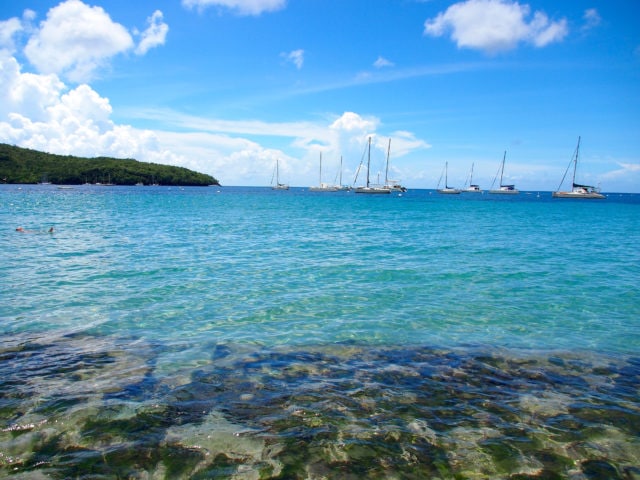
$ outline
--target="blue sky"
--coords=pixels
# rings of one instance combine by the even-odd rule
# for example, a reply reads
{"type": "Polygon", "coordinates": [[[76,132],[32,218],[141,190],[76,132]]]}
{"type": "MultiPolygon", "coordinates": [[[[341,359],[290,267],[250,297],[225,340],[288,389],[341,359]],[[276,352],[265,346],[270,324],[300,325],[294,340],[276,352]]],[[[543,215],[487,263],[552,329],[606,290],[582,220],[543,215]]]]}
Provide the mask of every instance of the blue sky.
{"type": "Polygon", "coordinates": [[[373,143],[371,176],[383,171],[389,138],[391,176],[411,188],[435,188],[446,161],[449,165],[449,185],[462,187],[474,163],[474,182],[488,190],[506,150],[505,179],[522,190],[555,190],[581,136],[579,182],[600,185],[604,191],[640,192],[640,2],[625,0],[590,1],[436,0],[167,0],[142,2],[25,0],[0,4],[0,142],[64,154],[123,157],[182,166],[214,175],[225,185],[268,185],[277,159],[280,165],[281,180],[297,186],[317,185],[319,153],[323,158],[323,181],[334,183],[343,157],[343,183],[351,184],[370,136],[373,143]]]}

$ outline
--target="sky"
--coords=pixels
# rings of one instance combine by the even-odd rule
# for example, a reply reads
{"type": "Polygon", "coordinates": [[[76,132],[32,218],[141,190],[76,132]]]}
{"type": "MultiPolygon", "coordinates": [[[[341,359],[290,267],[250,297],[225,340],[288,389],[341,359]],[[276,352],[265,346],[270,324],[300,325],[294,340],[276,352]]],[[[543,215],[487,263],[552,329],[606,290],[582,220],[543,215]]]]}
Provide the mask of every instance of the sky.
{"type": "MultiPolygon", "coordinates": [[[[600,186],[604,192],[640,192],[640,2],[633,0],[266,0],[153,0],[135,3],[118,0],[24,0],[0,3],[0,142],[54,153],[81,156],[110,156],[185,167],[215,176],[223,185],[269,185],[278,161],[281,182],[303,187],[319,184],[322,155],[322,182],[353,184],[360,164],[368,159],[367,144],[371,138],[370,175],[372,182],[384,177],[388,157],[390,177],[410,188],[435,188],[447,163],[449,186],[463,187],[473,166],[473,181],[488,190],[505,155],[504,183],[513,183],[521,190],[557,190],[581,137],[577,182],[600,186]]],[[[356,184],[362,184],[367,172],[361,167],[356,184]]]]}

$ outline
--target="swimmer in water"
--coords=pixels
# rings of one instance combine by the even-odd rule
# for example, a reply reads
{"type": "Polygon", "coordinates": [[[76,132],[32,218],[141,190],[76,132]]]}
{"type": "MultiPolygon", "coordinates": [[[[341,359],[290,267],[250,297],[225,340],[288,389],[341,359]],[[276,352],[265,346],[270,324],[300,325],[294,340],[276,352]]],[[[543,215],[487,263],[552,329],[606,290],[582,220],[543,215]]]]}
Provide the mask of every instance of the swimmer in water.
{"type": "MultiPolygon", "coordinates": [[[[38,231],[26,230],[22,227],[17,227],[16,230],[18,232],[25,233],[45,233],[41,231],[39,232],[38,231]]],[[[48,231],[48,233],[53,234],[54,232],[54,227],[50,227],[50,228],[48,231]]]]}

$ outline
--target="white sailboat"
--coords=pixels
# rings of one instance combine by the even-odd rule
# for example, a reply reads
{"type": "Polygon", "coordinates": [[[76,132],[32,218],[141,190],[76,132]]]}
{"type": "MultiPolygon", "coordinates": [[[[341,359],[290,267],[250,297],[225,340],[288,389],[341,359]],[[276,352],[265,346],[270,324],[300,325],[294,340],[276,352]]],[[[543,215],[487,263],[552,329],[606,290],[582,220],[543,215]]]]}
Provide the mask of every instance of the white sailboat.
{"type": "Polygon", "coordinates": [[[280,183],[279,178],[279,162],[277,159],[275,168],[274,173],[271,180],[272,188],[274,190],[289,190],[289,186],[288,184],[280,183]],[[276,181],[274,185],[274,177],[276,181]]]}
{"type": "Polygon", "coordinates": [[[443,173],[440,178],[437,187],[437,192],[441,194],[459,194],[462,192],[458,189],[453,187],[448,187],[448,162],[445,162],[445,167],[443,173]],[[441,189],[439,188],[441,180],[444,174],[445,180],[445,186],[441,189]]]}
{"type": "Polygon", "coordinates": [[[591,199],[606,199],[605,195],[601,194],[599,188],[592,186],[577,184],[575,182],[576,173],[579,154],[580,140],[579,136],[575,152],[564,174],[557,191],[552,192],[552,198],[568,198],[591,199]],[[561,191],[559,190],[566,177],[568,171],[573,163],[573,168],[572,187],[571,191],[561,191]]]}
{"type": "Polygon", "coordinates": [[[513,184],[503,184],[503,176],[506,157],[506,152],[505,150],[501,166],[499,169],[500,175],[500,181],[498,189],[493,189],[493,187],[497,178],[497,173],[493,180],[491,188],[489,191],[490,194],[519,194],[519,190],[517,190],[513,184]]]}
{"type": "Polygon", "coordinates": [[[335,192],[339,190],[337,186],[322,182],[322,152],[320,152],[319,169],[319,182],[318,186],[309,187],[309,191],[316,192],[335,192]]]}
{"type": "Polygon", "coordinates": [[[369,137],[368,144],[368,154],[367,173],[366,186],[357,187],[354,189],[355,193],[366,194],[390,194],[391,190],[385,186],[376,185],[370,184],[370,159],[371,141],[371,137],[369,137]]]}
{"type": "Polygon", "coordinates": [[[478,184],[473,184],[473,175],[474,165],[472,162],[472,165],[469,178],[469,183],[468,187],[464,188],[461,192],[468,193],[482,193],[482,191],[479,186],[478,184]]]}
{"type": "Polygon", "coordinates": [[[390,153],[391,137],[388,143],[388,147],[386,163],[385,182],[384,186],[390,190],[390,191],[395,192],[401,193],[407,191],[406,187],[402,186],[399,181],[395,180],[388,179],[389,163],[390,153]]]}
{"type": "Polygon", "coordinates": [[[338,174],[339,178],[340,179],[336,178],[337,184],[336,183],[337,190],[342,191],[347,191],[351,190],[351,186],[345,185],[343,185],[342,180],[343,162],[343,158],[341,155],[340,160],[340,169],[338,174]]]}
{"type": "Polygon", "coordinates": [[[49,185],[53,184],[49,181],[48,176],[45,172],[41,177],[41,181],[37,183],[40,185],[49,185]]]}

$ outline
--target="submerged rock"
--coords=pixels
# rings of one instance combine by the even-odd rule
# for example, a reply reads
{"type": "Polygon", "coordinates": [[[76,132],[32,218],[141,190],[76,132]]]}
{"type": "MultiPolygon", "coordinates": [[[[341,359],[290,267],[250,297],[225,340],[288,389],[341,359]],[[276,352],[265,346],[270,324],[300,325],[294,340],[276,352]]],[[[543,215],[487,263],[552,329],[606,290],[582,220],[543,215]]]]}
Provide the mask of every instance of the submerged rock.
{"type": "Polygon", "coordinates": [[[158,376],[155,368],[157,349],[141,344],[135,349],[120,348],[123,340],[87,336],[2,350],[5,373],[1,397],[6,422],[0,435],[0,474],[35,473],[63,479],[88,474],[96,478],[241,478],[245,479],[324,478],[502,478],[506,479],[601,478],[632,478],[640,460],[638,400],[631,395],[633,386],[622,376],[636,373],[638,364],[620,359],[598,359],[555,353],[547,357],[502,351],[444,350],[428,348],[374,348],[355,344],[267,350],[212,345],[210,361],[199,361],[197,369],[176,372],[174,377],[158,376]],[[21,375],[7,368],[25,367],[21,375]]]}

